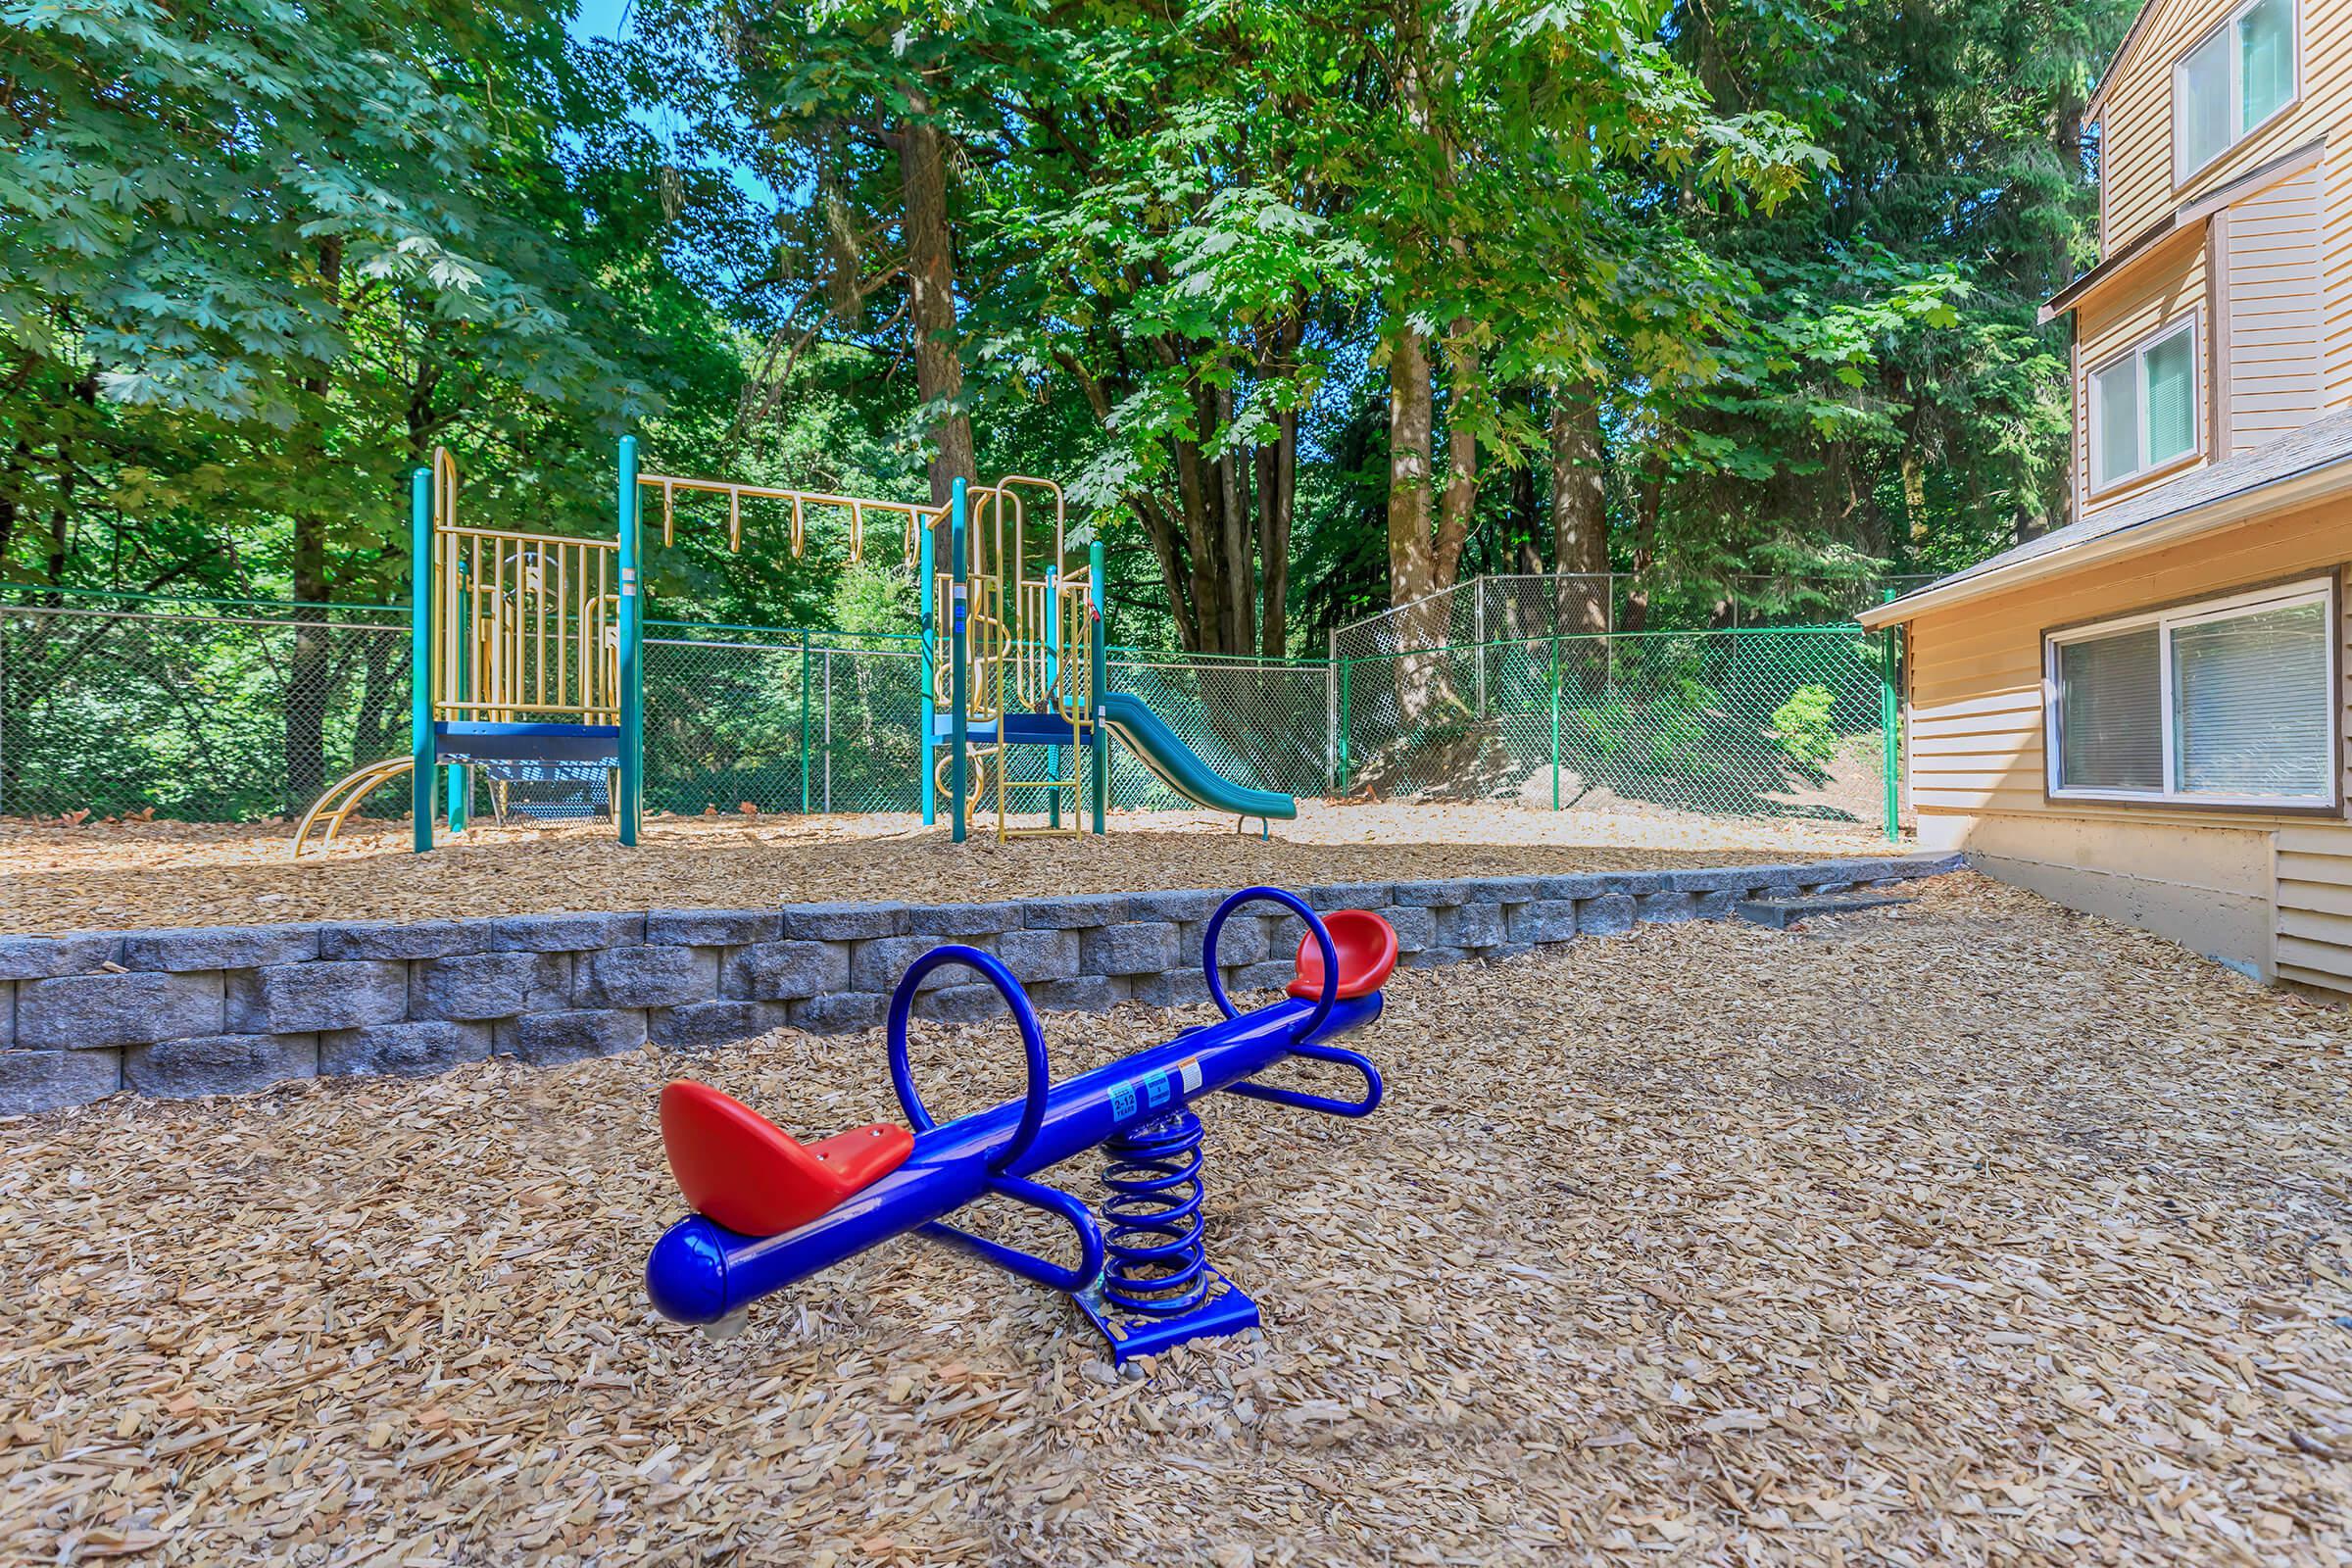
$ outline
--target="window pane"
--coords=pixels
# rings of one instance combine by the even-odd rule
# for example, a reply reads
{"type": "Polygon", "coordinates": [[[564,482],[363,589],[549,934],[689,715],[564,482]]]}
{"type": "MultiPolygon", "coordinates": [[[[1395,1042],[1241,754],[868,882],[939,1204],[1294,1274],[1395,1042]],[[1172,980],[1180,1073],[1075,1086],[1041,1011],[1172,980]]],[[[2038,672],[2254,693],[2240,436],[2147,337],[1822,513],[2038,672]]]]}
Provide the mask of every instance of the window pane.
{"type": "Polygon", "coordinates": [[[2181,142],[2180,167],[2183,173],[2194,171],[2226,149],[2233,137],[2230,101],[2230,32],[2225,26],[2212,39],[2183,60],[2176,75],[2176,127],[2181,142]]]}
{"type": "Polygon", "coordinates": [[[2195,444],[2193,333],[2183,331],[2149,349],[2146,354],[2148,420],[2148,463],[2159,465],[2192,450],[2195,444]]]}
{"type": "Polygon", "coordinates": [[[2061,645],[2058,651],[2060,783],[2062,787],[2158,791],[2163,787],[2158,631],[2152,627],[2061,645]]]}
{"type": "Polygon", "coordinates": [[[2332,715],[2328,674],[2326,606],[2315,603],[2174,628],[2173,639],[2177,773],[2182,793],[2294,797],[2325,801],[2330,798],[2332,715]]]}
{"type": "Polygon", "coordinates": [[[2240,133],[2253,127],[2288,102],[2293,95],[2294,56],[2293,0],[2263,0],[2239,19],[2240,62],[2240,133]]]}
{"type": "Polygon", "coordinates": [[[2094,377],[2096,425],[2092,432],[2094,482],[2104,484],[2133,472],[2139,467],[2138,447],[2139,418],[2136,365],[2130,358],[2094,377]]]}

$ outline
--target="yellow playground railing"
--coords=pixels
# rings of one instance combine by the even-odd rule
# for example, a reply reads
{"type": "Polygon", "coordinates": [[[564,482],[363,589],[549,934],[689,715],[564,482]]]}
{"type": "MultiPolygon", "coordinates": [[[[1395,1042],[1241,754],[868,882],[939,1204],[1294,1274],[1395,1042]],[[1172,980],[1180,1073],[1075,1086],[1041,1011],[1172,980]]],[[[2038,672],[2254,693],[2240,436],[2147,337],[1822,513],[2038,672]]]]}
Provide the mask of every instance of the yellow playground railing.
{"type": "Polygon", "coordinates": [[[450,526],[434,531],[439,606],[456,612],[440,615],[435,715],[442,718],[514,722],[544,715],[576,714],[584,725],[618,722],[617,547],[613,542],[555,537],[495,529],[450,526]]]}
{"type": "MultiPolygon", "coordinates": [[[[490,769],[493,804],[504,817],[507,779],[579,783],[579,769],[604,767],[623,844],[634,843],[639,799],[644,582],[637,545],[647,492],[659,497],[662,542],[674,545],[681,498],[724,498],[729,552],[743,549],[747,506],[756,517],[782,514],[791,556],[804,558],[815,531],[840,528],[850,564],[864,563],[878,532],[898,548],[924,600],[921,672],[923,779],[936,754],[948,788],[961,767],[964,798],[952,802],[956,837],[985,790],[996,796],[999,836],[1077,831],[1092,778],[1097,832],[1102,825],[1099,704],[1101,546],[1079,564],[1068,557],[1065,497],[1053,480],[1012,474],[984,487],[958,481],[945,506],[637,470],[634,438],[622,437],[616,537],[597,539],[470,524],[460,519],[460,467],[445,449],[412,477],[412,752],[368,762],[327,789],[299,823],[293,850],[334,839],[373,791],[404,776],[412,782],[416,849],[429,849],[436,764],[448,763],[450,828],[463,831],[474,767],[490,769]],[[1053,760],[1048,777],[1021,777],[1008,763],[1018,746],[1053,760]],[[1041,791],[1046,827],[1014,826],[1015,816],[1035,816],[1041,791]]],[[[926,821],[935,793],[924,789],[926,821]]]]}

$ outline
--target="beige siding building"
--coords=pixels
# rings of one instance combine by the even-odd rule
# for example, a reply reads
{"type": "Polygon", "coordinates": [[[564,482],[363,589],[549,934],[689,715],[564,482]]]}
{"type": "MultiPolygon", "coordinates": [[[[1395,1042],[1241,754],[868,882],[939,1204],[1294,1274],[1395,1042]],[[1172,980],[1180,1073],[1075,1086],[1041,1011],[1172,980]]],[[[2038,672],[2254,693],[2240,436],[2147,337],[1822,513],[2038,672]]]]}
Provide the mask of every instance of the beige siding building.
{"type": "Polygon", "coordinates": [[[1906,644],[1909,788],[1923,846],[1967,850],[1981,867],[2080,907],[2137,923],[2262,977],[2352,994],[2352,824],[2346,814],[2347,626],[2342,567],[2352,560],[2352,0],[2152,0],[2136,20],[2092,100],[2102,144],[2100,263],[2052,300],[2047,315],[2075,317],[2074,523],[1863,616],[1870,627],[1901,626],[1906,644]]]}

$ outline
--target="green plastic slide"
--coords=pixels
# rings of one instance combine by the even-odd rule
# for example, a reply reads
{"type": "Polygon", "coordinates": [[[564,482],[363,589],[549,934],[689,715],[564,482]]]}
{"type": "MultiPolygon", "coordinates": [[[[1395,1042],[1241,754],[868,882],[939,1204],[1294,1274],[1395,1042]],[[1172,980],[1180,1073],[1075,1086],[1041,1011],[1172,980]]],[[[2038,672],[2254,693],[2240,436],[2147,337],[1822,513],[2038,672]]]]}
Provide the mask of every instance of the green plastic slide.
{"type": "Polygon", "coordinates": [[[1298,811],[1292,796],[1236,784],[1211,768],[1144,702],[1129,693],[1105,693],[1101,706],[1106,725],[1166,787],[1201,807],[1247,818],[1294,820],[1298,811]]]}

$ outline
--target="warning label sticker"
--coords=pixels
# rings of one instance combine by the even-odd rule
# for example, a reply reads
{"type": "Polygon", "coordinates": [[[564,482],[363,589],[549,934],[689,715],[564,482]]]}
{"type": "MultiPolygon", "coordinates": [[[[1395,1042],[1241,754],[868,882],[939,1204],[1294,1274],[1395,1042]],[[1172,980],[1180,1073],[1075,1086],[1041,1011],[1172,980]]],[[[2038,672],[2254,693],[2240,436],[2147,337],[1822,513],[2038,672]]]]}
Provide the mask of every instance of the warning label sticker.
{"type": "Polygon", "coordinates": [[[1200,1090],[1203,1081],[1202,1072],[1197,1057],[1188,1057],[1177,1065],[1184,1092],[1190,1094],[1200,1090]]]}
{"type": "Polygon", "coordinates": [[[1134,1114],[1136,1107],[1136,1096],[1133,1082],[1119,1081],[1112,1085],[1110,1091],[1111,1107],[1115,1116],[1123,1119],[1134,1114]]]}

